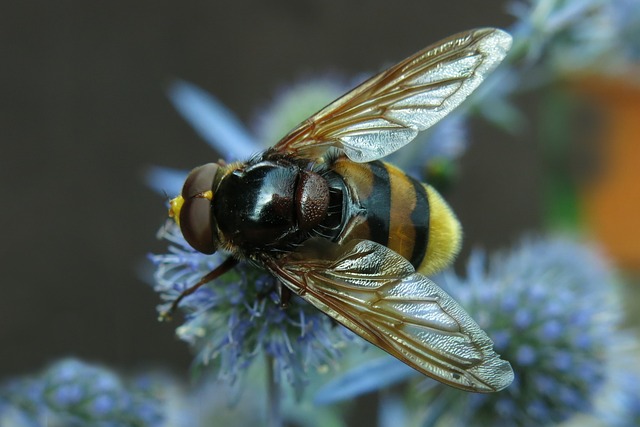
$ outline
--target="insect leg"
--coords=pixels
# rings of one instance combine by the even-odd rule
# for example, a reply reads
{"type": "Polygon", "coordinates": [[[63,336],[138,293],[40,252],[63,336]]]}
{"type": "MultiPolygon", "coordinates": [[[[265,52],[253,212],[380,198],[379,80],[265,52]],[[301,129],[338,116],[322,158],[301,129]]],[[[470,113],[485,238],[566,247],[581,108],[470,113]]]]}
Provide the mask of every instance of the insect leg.
{"type": "Polygon", "coordinates": [[[277,282],[278,292],[278,293],[280,297],[280,307],[283,309],[287,308],[291,298],[292,292],[289,288],[285,286],[279,281],[277,282]]]}
{"type": "Polygon", "coordinates": [[[173,302],[168,310],[160,314],[160,320],[170,320],[182,299],[192,294],[203,285],[215,279],[225,273],[239,263],[238,259],[230,256],[221,264],[200,279],[200,280],[190,287],[181,292],[181,293],[173,302]]]}

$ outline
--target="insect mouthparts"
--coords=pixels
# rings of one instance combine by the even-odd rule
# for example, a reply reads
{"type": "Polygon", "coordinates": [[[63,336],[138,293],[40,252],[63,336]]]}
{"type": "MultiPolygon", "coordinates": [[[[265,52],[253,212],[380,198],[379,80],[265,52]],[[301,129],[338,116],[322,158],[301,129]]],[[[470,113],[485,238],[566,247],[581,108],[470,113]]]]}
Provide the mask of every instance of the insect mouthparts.
{"type": "Polygon", "coordinates": [[[168,217],[173,218],[177,225],[180,225],[180,212],[184,202],[183,196],[179,195],[169,201],[168,217]]]}

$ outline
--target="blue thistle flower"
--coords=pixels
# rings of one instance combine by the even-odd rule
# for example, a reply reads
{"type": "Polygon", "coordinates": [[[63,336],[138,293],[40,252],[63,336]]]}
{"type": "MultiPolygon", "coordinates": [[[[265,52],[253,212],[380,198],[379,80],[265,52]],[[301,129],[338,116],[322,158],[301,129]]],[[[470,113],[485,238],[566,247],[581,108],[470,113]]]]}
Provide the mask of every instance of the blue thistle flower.
{"type": "MultiPolygon", "coordinates": [[[[268,424],[265,398],[257,384],[264,373],[264,363],[257,364],[247,381],[251,387],[247,387],[236,405],[229,405],[229,398],[237,393],[230,384],[212,381],[203,381],[188,390],[168,375],[156,372],[140,374],[130,377],[121,376],[111,370],[75,359],[66,359],[55,363],[36,375],[17,378],[0,385],[0,426],[7,427],[205,427],[213,425],[240,426],[268,424]]],[[[308,403],[298,401],[291,393],[283,395],[282,418],[289,423],[307,427],[344,427],[335,411],[325,409],[320,411],[308,403]]]]}
{"type": "Polygon", "coordinates": [[[561,77],[568,73],[591,71],[604,72],[616,72],[637,58],[638,36],[637,30],[640,19],[640,7],[636,2],[623,0],[517,0],[509,3],[507,8],[518,20],[512,29],[515,40],[514,46],[515,56],[523,55],[526,63],[539,66],[530,75],[536,79],[546,80],[561,77]]]}
{"type": "MultiPolygon", "coordinates": [[[[236,268],[184,299],[180,306],[186,315],[186,322],[177,329],[177,335],[192,346],[196,353],[196,364],[200,367],[206,366],[222,378],[232,383],[244,374],[257,356],[268,355],[274,363],[274,371],[281,374],[297,391],[301,391],[310,372],[325,370],[339,359],[344,342],[351,339],[352,333],[340,326],[335,325],[329,318],[299,298],[294,298],[285,310],[280,307],[274,278],[262,271],[247,264],[241,264],[236,268]]],[[[150,256],[156,267],[155,288],[168,303],[160,306],[159,310],[164,312],[183,290],[191,286],[225,259],[223,254],[207,255],[194,251],[183,238],[177,226],[169,223],[162,236],[170,242],[169,253],[150,256]]]]}
{"type": "Polygon", "coordinates": [[[525,128],[526,118],[511,102],[515,95],[539,90],[572,75],[583,75],[587,73],[614,74],[624,73],[640,59],[640,4],[634,0],[509,0],[505,9],[517,19],[508,31],[514,38],[513,46],[501,67],[489,76],[484,84],[471,96],[467,105],[471,111],[504,130],[513,133],[521,131],[525,128]]]}
{"type": "Polygon", "coordinates": [[[606,382],[601,392],[596,395],[593,413],[573,419],[565,427],[599,426],[603,425],[615,427],[630,427],[640,425],[640,371],[637,363],[640,346],[636,337],[630,333],[619,333],[618,340],[619,344],[615,348],[611,348],[606,367],[607,373],[606,382]]]}
{"type": "Polygon", "coordinates": [[[631,63],[637,63],[640,59],[640,4],[634,0],[610,0],[606,6],[609,10],[614,26],[619,31],[618,42],[620,45],[622,55],[631,63]]]}
{"type": "MultiPolygon", "coordinates": [[[[515,33],[522,36],[523,42],[527,43],[527,62],[531,63],[539,61],[541,57],[557,46],[566,48],[570,47],[568,42],[575,42],[574,48],[582,49],[586,47],[580,44],[580,35],[583,24],[591,24],[594,36],[598,35],[599,23],[604,23],[602,10],[605,2],[598,0],[575,1],[559,0],[542,1],[536,0],[517,0],[508,3],[507,8],[518,20],[513,29],[515,33]]],[[[596,38],[597,41],[603,38],[596,38]]]]}
{"type": "Polygon", "coordinates": [[[463,279],[449,272],[441,282],[451,295],[461,303],[494,340],[496,351],[511,362],[516,375],[514,383],[503,392],[489,395],[467,394],[430,385],[428,394],[447,408],[446,414],[429,414],[437,425],[547,425],[562,422],[577,414],[591,411],[596,397],[602,391],[608,375],[607,368],[613,349],[620,348],[622,335],[618,331],[621,309],[615,290],[612,274],[595,251],[570,241],[560,239],[550,240],[526,238],[514,251],[494,254],[485,269],[485,254],[477,251],[472,254],[467,267],[467,278],[463,279]]]}
{"type": "Polygon", "coordinates": [[[132,426],[149,427],[166,425],[166,413],[163,405],[165,398],[160,390],[152,387],[144,387],[135,382],[126,382],[110,370],[73,359],[66,359],[53,364],[38,377],[15,380],[0,387],[0,418],[2,425],[47,426],[78,426],[121,427],[132,426]]]}

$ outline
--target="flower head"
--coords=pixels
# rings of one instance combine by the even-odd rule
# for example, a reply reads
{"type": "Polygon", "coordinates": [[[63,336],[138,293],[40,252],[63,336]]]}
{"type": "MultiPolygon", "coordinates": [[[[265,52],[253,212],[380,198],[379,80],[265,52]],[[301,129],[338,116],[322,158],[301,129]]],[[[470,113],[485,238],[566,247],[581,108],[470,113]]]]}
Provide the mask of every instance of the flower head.
{"type": "Polygon", "coordinates": [[[612,349],[619,348],[621,336],[618,330],[621,310],[612,274],[600,257],[591,249],[567,240],[526,239],[516,250],[492,255],[486,270],[484,254],[477,252],[473,254],[468,264],[466,280],[448,273],[441,283],[470,313],[494,340],[496,351],[512,364],[516,377],[513,384],[502,392],[488,395],[459,393],[455,390],[441,390],[436,385],[429,390],[450,409],[447,418],[474,425],[547,425],[567,420],[575,414],[591,410],[595,398],[601,391],[608,375],[607,368],[612,349]]]}
{"type": "Polygon", "coordinates": [[[630,61],[637,63],[640,59],[640,6],[636,0],[610,0],[607,5],[610,14],[614,25],[619,31],[619,37],[618,41],[622,50],[622,55],[630,61]]]}
{"type": "Polygon", "coordinates": [[[620,344],[610,350],[610,354],[605,367],[607,371],[606,381],[602,390],[596,395],[593,413],[573,419],[568,423],[567,427],[598,426],[602,425],[620,427],[628,427],[640,425],[640,368],[637,362],[640,351],[640,344],[635,336],[630,333],[619,333],[617,340],[620,344]]]}
{"type": "MultiPolygon", "coordinates": [[[[230,396],[235,396],[237,390],[230,384],[214,381],[201,381],[188,388],[165,373],[151,372],[129,376],[122,375],[108,368],[91,364],[77,359],[63,359],[53,364],[40,373],[19,378],[0,384],[0,426],[5,427],[206,427],[214,425],[236,426],[265,425],[269,422],[266,407],[267,401],[258,385],[264,373],[264,363],[257,364],[247,382],[253,387],[246,387],[236,405],[229,405],[230,396]]],[[[328,408],[319,410],[287,393],[283,394],[282,417],[287,423],[307,427],[343,426],[336,413],[328,408]]]]}
{"type": "Polygon", "coordinates": [[[0,419],[4,425],[45,426],[101,426],[108,427],[142,426],[149,427],[166,425],[163,393],[149,382],[138,379],[131,381],[125,381],[110,370],[73,359],[65,359],[52,365],[40,376],[15,380],[0,388],[0,419]]]}
{"type": "Polygon", "coordinates": [[[632,0],[516,0],[508,3],[508,9],[518,19],[511,31],[516,39],[513,57],[524,56],[526,64],[536,65],[531,77],[544,80],[560,77],[568,73],[591,71],[610,73],[618,71],[624,66],[633,61],[637,61],[640,43],[638,28],[640,28],[640,5],[632,0]]]}
{"type": "MultiPolygon", "coordinates": [[[[313,370],[325,370],[339,357],[345,340],[351,338],[351,333],[342,327],[336,325],[326,316],[299,298],[294,298],[286,308],[281,308],[275,279],[265,272],[242,262],[235,268],[183,300],[180,307],[186,314],[186,322],[177,329],[178,336],[189,343],[196,351],[196,364],[200,367],[209,367],[220,377],[233,382],[245,372],[257,356],[267,355],[273,360],[275,371],[282,374],[299,391],[305,383],[307,375],[313,370]]],[[[177,226],[169,224],[162,234],[170,242],[169,253],[150,257],[157,267],[155,275],[156,289],[166,301],[173,301],[185,289],[189,287],[224,260],[224,254],[207,255],[194,251],[183,238],[177,226]]],[[[158,307],[162,311],[167,310],[169,303],[158,307]]]]}
{"type": "Polygon", "coordinates": [[[526,47],[526,62],[530,64],[539,63],[556,72],[565,69],[579,70],[597,64],[604,56],[612,53],[608,49],[615,41],[615,30],[602,0],[568,1],[564,0],[524,1],[520,0],[508,3],[508,8],[518,20],[514,30],[521,49],[526,47]]]}

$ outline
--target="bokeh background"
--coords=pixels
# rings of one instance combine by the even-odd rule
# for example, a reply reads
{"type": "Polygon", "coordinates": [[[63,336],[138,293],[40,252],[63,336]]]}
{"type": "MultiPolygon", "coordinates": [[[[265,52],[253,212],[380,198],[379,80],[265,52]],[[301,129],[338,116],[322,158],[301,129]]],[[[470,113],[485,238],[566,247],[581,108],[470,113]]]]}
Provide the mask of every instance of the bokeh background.
{"type": "MultiPolygon", "coordinates": [[[[148,166],[159,165],[185,169],[217,159],[188,124],[175,111],[166,96],[167,86],[177,78],[191,81],[215,95],[250,126],[259,108],[269,103],[282,87],[305,78],[336,72],[348,76],[377,71],[435,41],[459,31],[480,26],[509,27],[514,20],[502,0],[418,2],[404,0],[357,2],[327,1],[217,2],[210,0],[189,1],[86,2],[38,0],[5,4],[0,17],[2,64],[0,68],[0,193],[3,197],[0,272],[0,379],[31,372],[59,357],[71,355],[132,371],[146,366],[169,366],[180,375],[187,372],[192,359],[186,345],[174,337],[175,325],[157,323],[156,305],[159,298],[142,278],[147,254],[167,246],[154,237],[165,218],[164,200],[145,186],[142,176],[148,166]]],[[[465,227],[465,247],[461,261],[472,247],[497,248],[513,243],[524,231],[540,229],[545,222],[545,168],[540,129],[533,125],[542,111],[535,93],[519,99],[519,107],[531,121],[517,137],[481,122],[471,122],[472,145],[461,161],[459,181],[448,197],[465,227]]],[[[566,166],[578,180],[591,179],[598,166],[592,143],[600,124],[587,106],[567,133],[577,154],[566,166]]],[[[637,289],[630,285],[628,302],[635,305],[637,289]]],[[[637,272],[629,271],[629,283],[637,282],[637,272]]]]}

